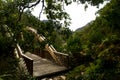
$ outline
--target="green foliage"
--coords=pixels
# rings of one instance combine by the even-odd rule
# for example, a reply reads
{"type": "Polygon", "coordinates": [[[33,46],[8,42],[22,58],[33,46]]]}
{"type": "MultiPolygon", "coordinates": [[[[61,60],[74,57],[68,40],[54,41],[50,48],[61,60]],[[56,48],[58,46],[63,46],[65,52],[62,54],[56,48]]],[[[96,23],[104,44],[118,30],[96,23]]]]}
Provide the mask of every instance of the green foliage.
{"type": "Polygon", "coordinates": [[[119,16],[120,12],[120,8],[119,4],[120,6],[120,1],[118,0],[112,0],[110,4],[109,2],[105,7],[105,8],[100,10],[99,12],[102,18],[106,19],[109,23],[109,26],[113,27],[113,29],[120,29],[119,21],[118,18],[120,18],[120,14],[119,16]]]}
{"type": "Polygon", "coordinates": [[[19,60],[16,57],[14,53],[14,50],[17,42],[19,42],[20,36],[19,38],[20,32],[21,32],[23,28],[22,29],[21,23],[18,22],[19,14],[18,8],[17,7],[19,6],[12,1],[10,0],[0,0],[0,73],[1,77],[0,75],[1,78],[0,79],[7,80],[22,80],[18,78],[21,76],[18,76],[18,64],[19,60]]]}
{"type": "Polygon", "coordinates": [[[83,78],[79,76],[83,75],[83,73],[85,69],[85,65],[80,65],[82,66],[79,66],[75,68],[71,71],[70,71],[68,75],[67,73],[67,80],[81,80],[83,78]],[[78,79],[78,77],[79,77],[79,78],[78,79]]]}
{"type": "Polygon", "coordinates": [[[75,37],[70,37],[70,38],[67,43],[68,51],[75,52],[80,52],[81,50],[81,42],[79,37],[77,36],[73,36],[75,37]]]}
{"type": "Polygon", "coordinates": [[[120,31],[119,24],[119,15],[120,15],[119,11],[120,9],[118,5],[119,5],[119,0],[111,0],[111,2],[107,4],[104,8],[100,10],[100,16],[96,18],[96,20],[90,25],[84,29],[76,33],[75,35],[79,35],[82,37],[80,38],[82,45],[82,51],[86,53],[86,55],[90,55],[91,58],[95,60],[91,61],[86,61],[89,63],[85,64],[85,60],[83,60],[83,64],[75,68],[71,71],[70,72],[67,76],[68,80],[118,80],[120,78],[119,73],[120,75],[120,58],[119,54],[120,50],[120,39],[119,35],[120,35],[119,29],[120,31]],[[84,67],[85,68],[81,69],[83,65],[84,67]]]}
{"type": "MultiPolygon", "coordinates": [[[[104,2],[105,1],[107,0],[78,0],[79,1],[84,4],[84,3],[88,2],[90,4],[94,6],[96,5],[100,5],[99,4],[104,2]]],[[[75,0],[75,1],[76,1],[76,0],[75,0]]]]}

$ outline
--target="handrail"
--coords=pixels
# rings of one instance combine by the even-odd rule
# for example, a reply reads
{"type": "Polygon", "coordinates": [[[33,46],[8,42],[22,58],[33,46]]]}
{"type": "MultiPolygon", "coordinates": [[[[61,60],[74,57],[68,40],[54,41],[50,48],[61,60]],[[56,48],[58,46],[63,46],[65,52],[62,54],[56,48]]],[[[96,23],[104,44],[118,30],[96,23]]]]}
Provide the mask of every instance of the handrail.
{"type": "Polygon", "coordinates": [[[51,47],[53,51],[58,51],[52,46],[54,45],[50,45],[50,47],[51,47]]]}
{"type": "MultiPolygon", "coordinates": [[[[45,47],[46,49],[46,51],[47,49],[50,55],[51,55],[55,62],[61,65],[60,61],[59,61],[53,51],[56,51],[54,47],[53,46],[49,46],[47,43],[45,47]]],[[[33,34],[34,32],[35,37],[41,42],[45,41],[45,38],[44,37],[39,35],[37,32],[38,31],[31,27],[26,27],[27,30],[32,32],[33,34]]]]}
{"type": "MultiPolygon", "coordinates": [[[[68,67],[69,58],[68,54],[64,54],[60,52],[56,52],[58,51],[52,46],[54,45],[50,45],[46,44],[45,47],[45,48],[48,52],[52,58],[52,60],[54,60],[57,64],[62,65],[67,65],[68,67]],[[68,64],[65,64],[65,60],[67,63],[68,64]],[[63,62],[63,63],[62,64],[62,62],[63,62]]],[[[32,32],[39,41],[41,42],[45,41],[45,37],[42,35],[40,35],[36,32],[38,31],[31,27],[26,27],[27,30],[32,32]]]]}
{"type": "Polygon", "coordinates": [[[70,56],[67,54],[65,54],[61,52],[57,52],[55,51],[53,52],[64,56],[70,56]]]}
{"type": "Polygon", "coordinates": [[[33,59],[29,57],[22,53],[22,51],[19,45],[17,43],[16,48],[18,52],[18,55],[19,57],[24,59],[25,63],[29,73],[32,75],[33,75],[33,59]]]}
{"type": "Polygon", "coordinates": [[[18,53],[18,54],[20,57],[24,57],[23,56],[29,59],[29,60],[33,60],[33,59],[29,57],[24,54],[23,53],[19,45],[17,43],[17,48],[16,46],[18,53]]]}
{"type": "Polygon", "coordinates": [[[22,55],[22,51],[19,45],[17,43],[16,48],[18,52],[18,55],[21,59],[22,55]]]}
{"type": "Polygon", "coordinates": [[[55,61],[57,63],[61,65],[60,61],[58,60],[56,54],[55,56],[54,52],[50,46],[48,46],[48,43],[45,47],[49,53],[55,61]]]}
{"type": "Polygon", "coordinates": [[[69,68],[70,67],[69,64],[69,56],[70,55],[59,52],[56,52],[55,50],[54,54],[56,55],[62,66],[65,66],[69,68]]]}

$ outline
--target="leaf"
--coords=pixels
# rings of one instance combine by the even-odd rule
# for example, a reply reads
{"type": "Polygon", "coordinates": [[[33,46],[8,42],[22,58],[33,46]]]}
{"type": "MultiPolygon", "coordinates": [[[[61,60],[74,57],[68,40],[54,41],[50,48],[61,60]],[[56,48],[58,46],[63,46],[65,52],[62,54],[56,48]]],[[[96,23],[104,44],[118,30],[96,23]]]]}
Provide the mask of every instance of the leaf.
{"type": "Polygon", "coordinates": [[[106,55],[108,55],[106,54],[110,51],[109,50],[108,48],[104,50],[99,53],[98,57],[102,57],[106,55]]]}

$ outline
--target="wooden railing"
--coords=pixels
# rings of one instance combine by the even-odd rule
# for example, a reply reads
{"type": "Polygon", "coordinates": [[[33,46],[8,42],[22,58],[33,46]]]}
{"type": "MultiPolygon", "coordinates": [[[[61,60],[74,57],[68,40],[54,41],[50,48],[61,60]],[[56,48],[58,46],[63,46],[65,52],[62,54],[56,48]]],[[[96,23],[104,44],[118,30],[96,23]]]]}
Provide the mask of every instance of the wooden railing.
{"type": "Polygon", "coordinates": [[[17,44],[16,48],[18,57],[20,58],[24,58],[23,59],[25,62],[24,66],[25,64],[27,68],[27,69],[31,76],[32,74],[33,76],[33,59],[32,59],[24,54],[23,53],[19,45],[17,44]]]}
{"type": "MultiPolygon", "coordinates": [[[[56,63],[56,64],[64,66],[69,67],[69,55],[67,54],[55,51],[52,52],[54,53],[56,57],[59,61],[60,64],[56,63]]],[[[55,63],[54,59],[52,58],[48,51],[48,50],[45,49],[45,50],[36,49],[34,53],[35,54],[43,58],[45,58],[55,63]]]]}
{"type": "Polygon", "coordinates": [[[33,59],[32,59],[25,55],[22,55],[23,58],[26,64],[26,66],[28,70],[28,72],[31,74],[29,75],[33,75],[33,59]]]}
{"type": "MultiPolygon", "coordinates": [[[[45,47],[45,48],[49,53],[53,59],[57,64],[62,65],[60,61],[58,60],[56,55],[55,55],[54,51],[57,52],[53,46],[51,45],[46,44],[45,47]]],[[[45,41],[45,37],[38,34],[36,29],[35,29],[31,27],[26,27],[26,31],[27,30],[33,33],[38,40],[38,41],[43,42],[45,41]]]]}
{"type": "Polygon", "coordinates": [[[58,52],[54,52],[54,54],[55,54],[57,58],[63,66],[65,66],[69,68],[69,55],[64,53],[58,52]]]}

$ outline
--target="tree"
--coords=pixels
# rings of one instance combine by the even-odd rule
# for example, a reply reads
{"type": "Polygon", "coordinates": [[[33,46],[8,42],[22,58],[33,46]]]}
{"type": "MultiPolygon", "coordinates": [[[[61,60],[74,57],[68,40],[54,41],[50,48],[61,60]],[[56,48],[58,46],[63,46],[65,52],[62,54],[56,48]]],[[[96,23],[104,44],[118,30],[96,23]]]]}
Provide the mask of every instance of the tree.
{"type": "MultiPolygon", "coordinates": [[[[82,49],[94,59],[94,60],[88,64],[87,65],[85,64],[78,66],[72,71],[68,75],[68,80],[118,80],[120,78],[119,73],[120,75],[120,64],[119,66],[120,60],[119,52],[120,42],[120,37],[119,39],[120,32],[117,31],[120,30],[118,23],[120,15],[120,13],[118,12],[120,9],[118,5],[119,5],[119,0],[111,0],[104,8],[100,10],[100,16],[96,18],[96,20],[92,23],[88,29],[90,28],[91,30],[88,31],[88,34],[84,33],[86,31],[83,31],[83,35],[80,36],[84,36],[89,37],[83,42],[86,42],[85,45],[83,43],[82,46],[88,45],[82,49]],[[89,35],[89,36],[86,35],[90,34],[89,35]],[[110,22],[113,21],[112,23],[110,22]],[[115,10],[117,11],[114,11],[115,10]],[[112,12],[113,11],[115,12],[112,12]],[[115,14],[117,15],[114,15],[115,14]],[[117,17],[119,18],[116,18],[117,17]],[[117,22],[114,22],[115,21],[117,22]]],[[[81,32],[82,34],[82,31],[81,32]]]]}

